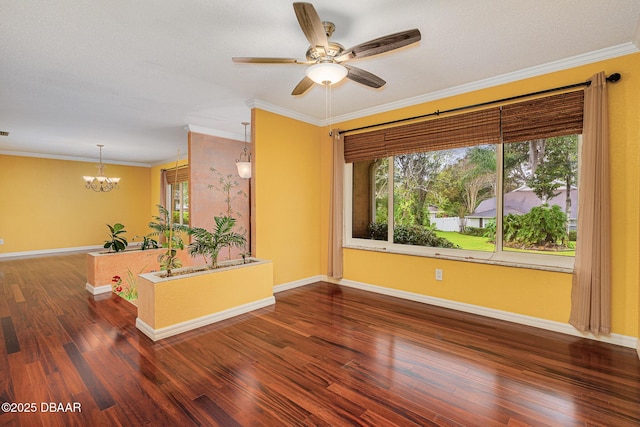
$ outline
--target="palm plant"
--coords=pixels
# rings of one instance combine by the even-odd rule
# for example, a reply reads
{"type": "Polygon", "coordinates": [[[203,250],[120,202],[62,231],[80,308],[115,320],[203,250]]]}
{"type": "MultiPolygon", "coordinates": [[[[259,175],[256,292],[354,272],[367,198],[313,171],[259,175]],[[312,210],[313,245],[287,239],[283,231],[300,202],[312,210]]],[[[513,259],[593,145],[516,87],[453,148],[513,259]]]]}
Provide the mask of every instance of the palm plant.
{"type": "Polygon", "coordinates": [[[165,240],[162,243],[162,247],[169,248],[169,241],[171,241],[171,247],[179,249],[184,249],[184,243],[181,236],[181,232],[188,232],[188,227],[184,225],[173,223],[171,220],[171,216],[168,210],[161,205],[157,205],[160,215],[151,217],[156,221],[151,221],[148,225],[153,231],[147,236],[156,236],[165,240]]]}
{"type": "Polygon", "coordinates": [[[189,231],[189,227],[180,224],[176,224],[171,221],[171,215],[169,211],[161,205],[157,205],[159,211],[159,215],[152,218],[156,221],[149,222],[149,227],[153,230],[148,236],[158,236],[165,239],[161,246],[168,249],[166,252],[158,256],[158,260],[162,269],[167,271],[167,276],[172,276],[173,269],[182,267],[182,263],[177,257],[177,249],[184,249],[184,244],[181,233],[189,231]]]}
{"type": "Polygon", "coordinates": [[[242,247],[246,244],[246,239],[244,235],[233,231],[236,221],[236,219],[229,216],[222,216],[220,217],[214,217],[215,223],[215,227],[213,233],[203,228],[195,227],[190,229],[189,232],[193,237],[193,241],[188,248],[190,254],[194,257],[201,254],[205,259],[211,257],[211,267],[216,269],[219,252],[222,248],[231,246],[242,247]]]}

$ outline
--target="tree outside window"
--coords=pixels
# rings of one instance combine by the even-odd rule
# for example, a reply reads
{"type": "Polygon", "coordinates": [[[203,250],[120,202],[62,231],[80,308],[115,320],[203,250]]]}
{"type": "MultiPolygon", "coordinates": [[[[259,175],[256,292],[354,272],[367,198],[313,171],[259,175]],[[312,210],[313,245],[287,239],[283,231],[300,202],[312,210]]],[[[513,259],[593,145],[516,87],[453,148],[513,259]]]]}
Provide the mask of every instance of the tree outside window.
{"type": "Polygon", "coordinates": [[[535,254],[574,255],[577,211],[578,135],[569,135],[498,145],[483,145],[407,154],[371,161],[353,162],[352,213],[351,237],[390,241],[390,243],[487,252],[525,252],[535,254]],[[503,228],[496,231],[497,215],[503,228]],[[390,207],[394,210],[389,218],[390,207]]]}

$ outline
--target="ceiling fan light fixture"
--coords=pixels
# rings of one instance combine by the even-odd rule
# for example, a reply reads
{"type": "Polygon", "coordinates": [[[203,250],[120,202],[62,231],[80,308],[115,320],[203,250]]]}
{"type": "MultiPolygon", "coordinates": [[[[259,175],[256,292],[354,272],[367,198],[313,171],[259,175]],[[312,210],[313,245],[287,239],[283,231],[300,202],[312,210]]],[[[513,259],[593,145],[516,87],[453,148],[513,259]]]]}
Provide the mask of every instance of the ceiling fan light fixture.
{"type": "Polygon", "coordinates": [[[347,76],[348,70],[343,66],[339,64],[331,62],[322,62],[313,65],[306,69],[305,74],[309,78],[318,84],[324,84],[328,81],[330,85],[338,82],[347,76]]]}

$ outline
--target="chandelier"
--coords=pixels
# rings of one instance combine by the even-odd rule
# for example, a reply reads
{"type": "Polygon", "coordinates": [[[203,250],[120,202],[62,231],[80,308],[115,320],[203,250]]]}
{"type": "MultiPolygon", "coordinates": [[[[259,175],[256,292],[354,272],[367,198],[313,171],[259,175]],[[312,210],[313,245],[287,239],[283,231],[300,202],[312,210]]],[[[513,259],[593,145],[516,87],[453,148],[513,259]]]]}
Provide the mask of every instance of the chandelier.
{"type": "Polygon", "coordinates": [[[117,189],[119,188],[118,184],[121,179],[118,177],[113,177],[109,178],[105,176],[103,172],[104,166],[102,162],[102,147],[105,145],[99,144],[96,145],[99,147],[100,153],[100,162],[97,166],[98,170],[97,176],[82,176],[86,184],[85,186],[87,189],[91,189],[96,192],[108,192],[113,189],[117,189]]]}

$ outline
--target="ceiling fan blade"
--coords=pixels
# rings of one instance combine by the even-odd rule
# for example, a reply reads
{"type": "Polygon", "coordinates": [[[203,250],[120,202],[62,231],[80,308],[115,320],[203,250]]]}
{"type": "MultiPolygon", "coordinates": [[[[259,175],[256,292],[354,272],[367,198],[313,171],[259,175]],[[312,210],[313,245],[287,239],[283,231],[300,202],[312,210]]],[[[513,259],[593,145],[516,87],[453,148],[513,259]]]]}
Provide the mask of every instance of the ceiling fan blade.
{"type": "Polygon", "coordinates": [[[338,62],[367,57],[379,54],[403,47],[421,40],[421,32],[417,29],[413,29],[385,36],[357,45],[345,50],[344,53],[335,59],[338,62]]]}
{"type": "Polygon", "coordinates": [[[245,63],[282,64],[287,63],[306,64],[310,64],[315,63],[312,61],[300,60],[293,58],[283,58],[261,57],[233,57],[232,60],[237,63],[245,63]]]}
{"type": "Polygon", "coordinates": [[[298,84],[294,89],[292,92],[292,95],[302,95],[312,87],[314,83],[311,79],[305,76],[298,84]]]}
{"type": "Polygon", "coordinates": [[[348,73],[346,77],[353,81],[374,88],[379,88],[385,85],[386,81],[375,75],[369,72],[362,69],[358,68],[352,66],[344,65],[348,69],[348,73]]]}
{"type": "Polygon", "coordinates": [[[302,30],[312,47],[323,46],[326,52],[328,49],[328,41],[324,26],[317,12],[311,3],[296,2],[292,4],[300,26],[302,30]]]}

